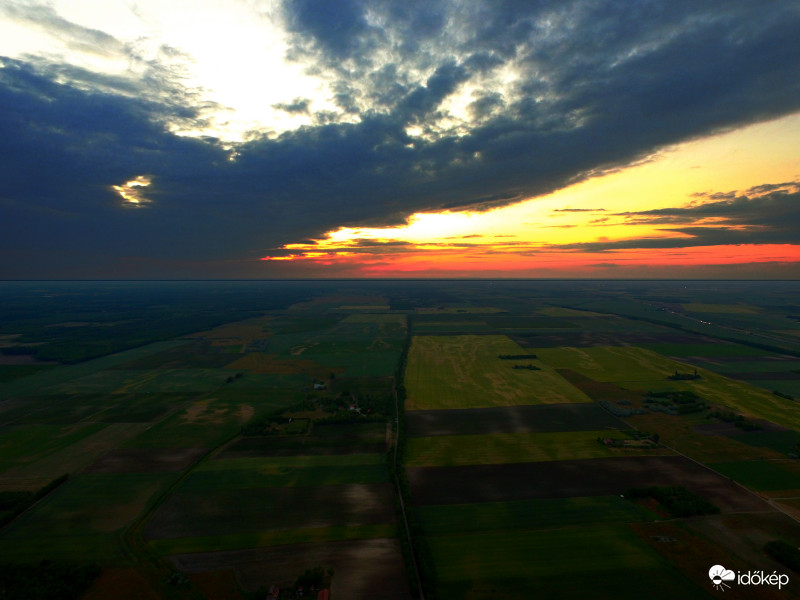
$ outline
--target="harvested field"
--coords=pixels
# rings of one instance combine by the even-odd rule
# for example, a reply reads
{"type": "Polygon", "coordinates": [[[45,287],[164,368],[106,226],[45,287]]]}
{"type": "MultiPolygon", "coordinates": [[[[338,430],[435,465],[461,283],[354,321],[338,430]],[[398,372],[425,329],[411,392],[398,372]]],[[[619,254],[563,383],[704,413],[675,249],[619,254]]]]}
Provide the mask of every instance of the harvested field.
{"type": "Polygon", "coordinates": [[[200,492],[184,492],[179,489],[157,510],[145,529],[145,539],[155,539],[208,536],[252,532],[263,530],[324,527],[336,525],[349,525],[391,523],[395,520],[392,484],[386,483],[376,484],[351,484],[322,486],[277,488],[252,488],[245,490],[208,489],[200,492]]]}
{"type": "Polygon", "coordinates": [[[445,467],[420,467],[407,469],[412,498],[416,504],[456,504],[470,502],[495,502],[541,498],[559,498],[619,494],[631,487],[644,487],[654,485],[682,485],[720,507],[723,512],[756,511],[775,510],[761,498],[708,469],[681,456],[605,458],[512,464],[445,467]]]}
{"type": "Polygon", "coordinates": [[[160,592],[148,578],[139,569],[114,567],[105,569],[93,583],[82,599],[87,600],[106,600],[111,597],[117,600],[159,600],[161,596],[160,592]]]}
{"type": "Polygon", "coordinates": [[[747,416],[768,420],[800,431],[800,415],[794,402],[748,384],[706,370],[698,369],[699,379],[688,381],[673,381],[666,378],[676,372],[692,373],[694,366],[674,361],[654,352],[636,347],[596,347],[592,348],[542,348],[537,351],[542,361],[560,369],[572,369],[591,379],[608,382],[631,389],[654,390],[690,390],[709,402],[726,406],[747,416]]]}
{"type": "Polygon", "coordinates": [[[175,472],[183,470],[195,463],[207,450],[200,448],[179,448],[175,449],[119,449],[111,451],[102,456],[85,470],[85,472],[104,473],[137,473],[160,472],[175,472]]]}
{"type": "Polygon", "coordinates": [[[257,352],[243,354],[240,358],[226,364],[227,369],[244,371],[250,373],[267,373],[290,374],[307,373],[322,378],[323,366],[310,360],[295,358],[280,358],[276,355],[257,352]]]}
{"type": "Polygon", "coordinates": [[[406,431],[409,436],[470,435],[477,434],[573,431],[581,431],[605,429],[625,429],[627,425],[604,410],[599,405],[592,403],[569,403],[563,404],[531,405],[469,409],[431,410],[410,411],[406,413],[406,431]]]}
{"type": "Polygon", "coordinates": [[[643,391],[626,389],[610,382],[596,381],[570,369],[557,369],[558,373],[573,385],[579,389],[592,399],[596,401],[603,400],[613,401],[626,400],[636,404],[640,404],[643,397],[643,391]]]}
{"type": "Polygon", "coordinates": [[[525,350],[505,336],[489,335],[483,336],[470,335],[466,336],[414,336],[409,353],[405,382],[408,391],[406,410],[473,408],[497,406],[574,403],[586,403],[588,398],[545,364],[537,361],[536,365],[541,370],[513,369],[514,361],[500,359],[499,355],[513,355],[526,354],[525,350]]]}
{"type": "Polygon", "coordinates": [[[262,585],[279,584],[282,588],[291,585],[298,575],[310,568],[321,566],[335,569],[330,595],[335,598],[398,600],[407,600],[410,596],[405,569],[398,540],[393,539],[363,540],[290,545],[281,547],[219,552],[196,553],[171,556],[171,561],[180,570],[189,573],[196,573],[232,569],[240,586],[247,592],[255,591],[262,585]]]}

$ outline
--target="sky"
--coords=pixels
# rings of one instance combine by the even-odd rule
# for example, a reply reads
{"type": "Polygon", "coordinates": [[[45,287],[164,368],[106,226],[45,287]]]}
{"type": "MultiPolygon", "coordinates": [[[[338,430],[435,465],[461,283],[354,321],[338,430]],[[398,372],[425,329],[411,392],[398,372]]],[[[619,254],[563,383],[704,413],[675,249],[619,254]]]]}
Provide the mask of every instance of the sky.
{"type": "Polygon", "coordinates": [[[50,0],[0,0],[0,279],[161,279],[419,277],[514,278],[800,278],[800,4],[795,0],[484,0],[50,0]]]}

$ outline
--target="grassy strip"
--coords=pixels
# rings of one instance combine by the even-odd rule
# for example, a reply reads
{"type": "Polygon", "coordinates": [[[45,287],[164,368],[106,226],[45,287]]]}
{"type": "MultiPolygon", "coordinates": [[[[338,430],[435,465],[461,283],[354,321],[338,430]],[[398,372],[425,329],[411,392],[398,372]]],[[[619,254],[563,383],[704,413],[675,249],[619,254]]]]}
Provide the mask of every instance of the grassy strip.
{"type": "Polygon", "coordinates": [[[439,436],[412,438],[408,439],[407,465],[412,467],[431,466],[452,466],[486,464],[494,464],[611,457],[620,454],[612,449],[598,442],[597,438],[605,438],[616,432],[603,430],[595,431],[539,433],[514,433],[479,435],[439,436]]]}
{"type": "Polygon", "coordinates": [[[187,553],[234,550],[294,544],[349,540],[388,538],[397,538],[397,526],[393,524],[376,524],[372,525],[338,526],[267,531],[225,535],[154,540],[147,543],[147,549],[157,556],[164,556],[187,553]]]}
{"type": "Polygon", "coordinates": [[[357,466],[384,465],[386,460],[385,453],[366,453],[364,454],[311,455],[278,456],[274,457],[250,457],[209,460],[198,466],[195,472],[265,469],[281,467],[296,468],[357,466]]]}

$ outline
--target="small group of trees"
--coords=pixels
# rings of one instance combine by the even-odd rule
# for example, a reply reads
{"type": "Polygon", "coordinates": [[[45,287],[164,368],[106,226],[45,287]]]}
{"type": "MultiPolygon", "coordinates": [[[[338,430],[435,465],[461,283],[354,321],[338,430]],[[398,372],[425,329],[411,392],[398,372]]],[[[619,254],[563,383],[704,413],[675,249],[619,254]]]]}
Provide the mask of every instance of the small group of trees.
{"type": "Polygon", "coordinates": [[[650,391],[643,400],[648,409],[655,412],[662,412],[673,415],[688,414],[706,410],[710,407],[702,398],[691,391],[668,391],[656,392],[650,391]]]}
{"type": "Polygon", "coordinates": [[[239,372],[234,375],[226,377],[226,383],[228,384],[232,383],[236,380],[239,379],[244,376],[244,372],[239,372]]]}
{"type": "Polygon", "coordinates": [[[699,515],[719,514],[720,508],[681,486],[651,486],[644,488],[629,488],[624,495],[631,500],[641,500],[649,497],[654,499],[669,512],[672,516],[681,518],[699,515]]]}
{"type": "Polygon", "coordinates": [[[716,418],[726,422],[731,422],[737,427],[746,431],[753,431],[760,430],[761,426],[757,422],[746,419],[743,415],[737,414],[731,411],[713,411],[708,414],[708,418],[716,418]]]}
{"type": "Polygon", "coordinates": [[[532,359],[536,359],[539,357],[535,354],[503,354],[498,356],[498,358],[504,360],[519,360],[532,359]]]}
{"type": "Polygon", "coordinates": [[[0,596],[5,600],[50,600],[55,598],[62,599],[76,599],[81,597],[100,573],[102,568],[94,564],[86,565],[62,564],[47,561],[43,561],[38,564],[0,564],[0,596]]]}
{"type": "Polygon", "coordinates": [[[513,365],[512,369],[520,369],[533,370],[533,371],[537,370],[541,370],[540,368],[536,366],[531,363],[530,363],[526,365],[513,365]]]}
{"type": "Polygon", "coordinates": [[[676,370],[674,375],[670,375],[666,378],[669,380],[683,381],[684,380],[696,380],[701,379],[701,377],[695,368],[694,373],[681,373],[676,370]]]}

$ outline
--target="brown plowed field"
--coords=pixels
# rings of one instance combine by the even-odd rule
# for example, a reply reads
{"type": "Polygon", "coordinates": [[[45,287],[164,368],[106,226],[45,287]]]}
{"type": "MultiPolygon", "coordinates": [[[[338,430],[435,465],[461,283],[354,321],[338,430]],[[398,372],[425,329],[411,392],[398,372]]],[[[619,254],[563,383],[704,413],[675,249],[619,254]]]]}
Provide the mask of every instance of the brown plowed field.
{"type": "Polygon", "coordinates": [[[241,490],[209,490],[205,492],[178,492],[172,495],[157,511],[146,527],[145,536],[146,540],[235,534],[268,530],[323,527],[329,526],[392,523],[395,518],[392,484],[351,484],[281,488],[258,488],[241,490]]]}
{"type": "Polygon", "coordinates": [[[191,573],[232,569],[242,589],[248,592],[256,591],[261,585],[275,584],[286,587],[307,569],[321,566],[334,569],[335,573],[332,581],[331,596],[337,598],[396,600],[407,600],[410,596],[405,570],[398,540],[392,539],[370,539],[365,540],[302,544],[255,549],[175,555],[169,558],[179,570],[191,573]]]}
{"type": "Polygon", "coordinates": [[[681,485],[707,499],[725,512],[750,512],[775,510],[761,498],[708,469],[681,456],[650,456],[646,457],[621,457],[511,464],[450,467],[429,467],[407,468],[412,498],[416,504],[452,504],[474,502],[486,502],[620,494],[630,487],[643,487],[655,485],[681,485]]]}
{"type": "Polygon", "coordinates": [[[139,473],[162,472],[177,472],[189,467],[203,455],[208,450],[201,448],[180,448],[176,449],[121,449],[110,451],[102,456],[85,470],[85,472],[102,473],[139,473]]]}
{"type": "Polygon", "coordinates": [[[413,436],[466,435],[504,433],[579,431],[593,431],[603,429],[626,429],[628,425],[603,410],[599,405],[592,403],[581,404],[567,403],[565,404],[513,406],[471,409],[434,410],[407,411],[405,415],[408,435],[413,436]]]}

